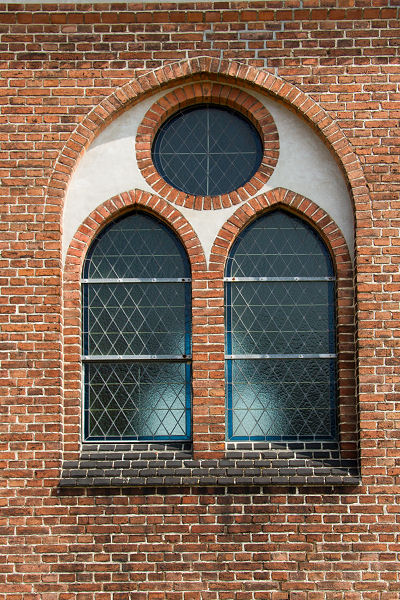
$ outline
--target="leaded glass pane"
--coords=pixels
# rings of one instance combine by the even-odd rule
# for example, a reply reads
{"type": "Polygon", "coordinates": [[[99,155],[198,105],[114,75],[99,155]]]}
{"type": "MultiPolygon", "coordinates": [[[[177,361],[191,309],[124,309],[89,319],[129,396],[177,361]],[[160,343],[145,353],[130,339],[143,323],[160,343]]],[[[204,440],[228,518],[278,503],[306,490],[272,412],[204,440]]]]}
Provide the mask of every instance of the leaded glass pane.
{"type": "Polygon", "coordinates": [[[256,360],[231,360],[231,383],[228,382],[228,418],[230,439],[307,438],[330,438],[334,430],[335,414],[334,403],[329,400],[335,398],[335,361],[331,359],[314,359],[256,360]]]}
{"type": "Polygon", "coordinates": [[[133,212],[110,225],[95,240],[85,262],[82,287],[83,303],[83,335],[85,410],[84,426],[86,439],[109,441],[113,440],[164,439],[188,439],[190,435],[190,391],[191,371],[189,362],[181,362],[182,355],[191,356],[191,285],[182,279],[190,279],[189,262],[179,241],[168,228],[149,215],[139,212],[133,212]],[[142,362],[136,359],[141,356],[147,357],[142,362]]]}
{"type": "Polygon", "coordinates": [[[229,108],[215,105],[204,104],[190,107],[178,112],[162,125],[155,138],[152,150],[152,155],[155,166],[164,179],[175,188],[194,195],[218,195],[227,193],[245,184],[256,172],[261,162],[263,153],[261,139],[255,127],[240,113],[229,108]]]}
{"type": "Polygon", "coordinates": [[[184,439],[190,435],[190,391],[189,387],[190,375],[190,366],[184,363],[167,363],[159,361],[143,362],[89,363],[85,364],[85,382],[88,400],[85,415],[86,438],[95,440],[184,439]]]}
{"type": "Polygon", "coordinates": [[[165,225],[149,215],[139,212],[134,212],[113,223],[102,232],[93,244],[85,262],[84,277],[91,278],[163,278],[190,277],[190,272],[188,262],[181,244],[165,225]]]}
{"type": "Polygon", "coordinates": [[[251,281],[249,282],[228,282],[227,287],[231,297],[231,316],[228,322],[232,323],[232,354],[309,353],[335,353],[334,318],[334,284],[330,281],[305,281],[265,282],[251,281]]]}
{"type": "Polygon", "coordinates": [[[207,181],[204,181],[204,175],[207,171],[208,162],[206,155],[195,155],[195,161],[192,154],[173,154],[167,155],[163,155],[162,160],[162,165],[158,169],[168,183],[178,189],[183,191],[192,190],[197,190],[196,195],[208,195],[207,190],[207,181]],[[174,175],[174,180],[164,174],[168,172],[174,175]]]}
{"type": "Polygon", "coordinates": [[[180,354],[189,354],[188,339],[191,324],[186,322],[188,305],[190,301],[190,284],[186,283],[118,283],[111,284],[86,284],[87,306],[84,321],[85,354],[119,355],[180,354]]]}
{"type": "Polygon", "coordinates": [[[311,227],[292,215],[278,209],[261,217],[244,230],[234,245],[227,262],[226,301],[226,345],[228,357],[226,366],[229,439],[286,439],[333,438],[335,433],[335,290],[333,266],[329,253],[319,236],[311,227]]]}
{"type": "Polygon", "coordinates": [[[244,168],[250,172],[255,172],[259,165],[257,160],[257,156],[251,153],[247,154],[233,154],[229,154],[214,155],[212,161],[210,160],[208,168],[209,170],[209,189],[206,195],[217,195],[223,192],[219,192],[219,183],[214,183],[226,178],[229,172],[229,186],[231,191],[240,187],[245,184],[250,177],[243,179],[243,172],[244,168]]]}
{"type": "Polygon", "coordinates": [[[327,277],[333,275],[332,262],[329,253],[317,233],[308,225],[296,217],[283,211],[278,210],[261,217],[245,229],[233,246],[227,265],[227,276],[242,277],[327,277]]]}

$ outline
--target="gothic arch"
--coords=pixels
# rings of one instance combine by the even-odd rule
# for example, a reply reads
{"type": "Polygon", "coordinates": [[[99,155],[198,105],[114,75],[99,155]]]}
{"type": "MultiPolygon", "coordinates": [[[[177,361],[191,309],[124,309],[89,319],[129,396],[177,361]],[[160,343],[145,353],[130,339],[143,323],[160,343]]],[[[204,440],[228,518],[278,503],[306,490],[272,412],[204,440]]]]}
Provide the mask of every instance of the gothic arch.
{"type": "Polygon", "coordinates": [[[64,357],[64,443],[65,458],[76,456],[79,450],[80,418],[81,362],[81,297],[80,284],[82,265],[91,243],[102,228],[114,219],[134,208],[142,209],[167,224],[180,240],[187,253],[193,276],[201,277],[206,269],[206,263],[201,244],[191,226],[178,210],[159,197],[139,190],[133,190],[118,195],[101,204],[89,215],[77,230],[68,250],[65,265],[63,287],[64,311],[63,309],[64,339],[63,349],[64,357]]]}
{"type": "Polygon", "coordinates": [[[357,405],[355,395],[355,318],[353,268],[345,238],[337,225],[327,213],[308,198],[282,188],[277,188],[265,194],[261,194],[241,205],[222,227],[216,238],[211,252],[209,268],[216,280],[223,282],[226,261],[231,247],[240,232],[255,219],[268,211],[280,208],[288,211],[308,222],[319,234],[330,251],[336,271],[337,342],[338,364],[338,398],[340,445],[342,457],[357,459],[357,405]]]}
{"type": "Polygon", "coordinates": [[[122,112],[134,104],[155,93],[187,81],[210,80],[237,84],[244,87],[268,93],[289,105],[313,125],[332,149],[342,167],[351,190],[355,206],[359,202],[368,199],[368,192],[360,163],[350,144],[339,127],[320,106],[295,86],[268,72],[236,62],[207,57],[199,57],[170,64],[146,73],[117,89],[90,112],[71,135],[58,158],[48,185],[46,203],[62,207],[69,180],[81,154],[104,128],[122,112]]]}

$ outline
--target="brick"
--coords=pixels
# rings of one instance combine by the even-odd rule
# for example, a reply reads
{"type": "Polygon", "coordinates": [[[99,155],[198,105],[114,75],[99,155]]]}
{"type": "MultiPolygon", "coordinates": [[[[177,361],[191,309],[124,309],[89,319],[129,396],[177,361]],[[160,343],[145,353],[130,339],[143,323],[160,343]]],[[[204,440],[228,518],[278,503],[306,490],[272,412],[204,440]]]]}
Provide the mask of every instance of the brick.
{"type": "Polygon", "coordinates": [[[379,0],[276,0],[243,2],[76,4],[6,4],[0,6],[1,97],[0,349],[2,353],[0,418],[0,600],[86,600],[338,600],[397,600],[400,594],[397,576],[400,436],[398,432],[399,356],[399,226],[398,57],[399,6],[379,0]],[[223,269],[235,236],[257,215],[278,206],[305,217],[321,234],[337,264],[340,443],[254,444],[224,442],[223,269]],[[107,220],[134,206],[150,211],[168,223],[182,240],[192,265],[194,297],[194,351],[193,444],[80,445],[80,268],[89,244],[107,220]],[[240,190],[220,197],[191,197],[162,183],[150,160],[151,139],[160,123],[180,106],[206,101],[224,102],[245,113],[263,132],[268,152],[254,179],[240,190]],[[355,279],[344,239],[333,220],[310,200],[288,189],[268,189],[268,182],[280,154],[274,122],[256,98],[257,93],[270,94],[311,125],[336,159],[351,192],[356,226],[355,279]],[[142,173],[153,193],[130,189],[110,199],[87,216],[74,237],[63,269],[61,250],[62,209],[69,181],[83,153],[104,127],[133,104],[144,100],[151,107],[136,139],[142,173]],[[229,210],[231,215],[217,234],[208,265],[196,233],[178,209],[229,210]]]}

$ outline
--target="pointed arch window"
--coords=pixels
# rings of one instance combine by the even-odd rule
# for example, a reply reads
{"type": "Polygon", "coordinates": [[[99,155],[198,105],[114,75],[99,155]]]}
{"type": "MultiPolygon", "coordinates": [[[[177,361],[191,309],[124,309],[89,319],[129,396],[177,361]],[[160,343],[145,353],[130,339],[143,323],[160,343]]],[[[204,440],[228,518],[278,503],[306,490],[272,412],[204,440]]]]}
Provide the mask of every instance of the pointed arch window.
{"type": "Polygon", "coordinates": [[[231,440],[275,440],[332,439],[336,437],[336,401],[335,276],[331,256],[320,236],[305,222],[293,215],[277,209],[257,219],[244,230],[233,245],[227,262],[225,282],[226,290],[226,333],[227,437],[231,440]]]}
{"type": "Polygon", "coordinates": [[[191,285],[189,261],[181,243],[168,227],[147,213],[135,211],[111,223],[100,233],[91,246],[84,264],[82,282],[83,307],[84,437],[86,441],[154,440],[184,440],[191,437],[190,407],[191,403],[191,285]]]}

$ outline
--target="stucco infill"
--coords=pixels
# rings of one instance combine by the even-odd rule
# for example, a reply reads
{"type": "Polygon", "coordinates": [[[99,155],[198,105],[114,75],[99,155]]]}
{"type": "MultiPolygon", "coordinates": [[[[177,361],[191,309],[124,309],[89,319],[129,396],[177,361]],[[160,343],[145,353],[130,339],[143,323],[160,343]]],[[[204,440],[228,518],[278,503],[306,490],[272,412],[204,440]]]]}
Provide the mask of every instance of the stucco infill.
{"type": "MultiPolygon", "coordinates": [[[[271,178],[256,195],[281,187],[306,197],[325,210],[341,229],[351,253],[353,248],[353,215],[351,202],[344,177],[330,152],[319,137],[305,121],[278,102],[259,93],[252,92],[253,96],[263,103],[273,116],[279,133],[280,145],[279,159],[271,178]]],[[[64,214],[63,254],[64,258],[74,233],[90,212],[109,198],[130,189],[141,189],[151,193],[155,192],[141,174],[136,161],[135,150],[135,140],[138,127],[150,106],[165,94],[159,92],[123,113],[96,138],[85,153],[72,177],[67,193],[64,214]]],[[[223,224],[236,210],[237,205],[229,208],[207,211],[178,207],[195,230],[200,240],[207,259],[216,236],[223,224]]]]}

